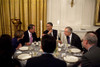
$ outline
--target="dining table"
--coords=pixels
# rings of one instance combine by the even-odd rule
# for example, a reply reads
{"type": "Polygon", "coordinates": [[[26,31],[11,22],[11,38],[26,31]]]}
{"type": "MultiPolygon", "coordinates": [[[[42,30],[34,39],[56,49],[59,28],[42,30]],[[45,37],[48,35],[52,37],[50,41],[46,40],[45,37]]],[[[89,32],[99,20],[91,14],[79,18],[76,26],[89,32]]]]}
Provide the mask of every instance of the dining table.
{"type": "MultiPolygon", "coordinates": [[[[67,44],[61,43],[63,44],[57,43],[56,48],[53,54],[55,58],[57,58],[66,62],[67,66],[68,67],[72,67],[76,62],[80,61],[83,54],[82,54],[81,50],[80,50],[74,46],[69,45],[71,44],[67,44]]],[[[22,67],[25,67],[26,64],[28,59],[30,58],[39,56],[43,54],[44,53],[42,49],[41,48],[41,41],[37,41],[39,42],[34,42],[30,45],[29,46],[25,45],[21,47],[17,50],[15,52],[13,56],[13,58],[18,60],[21,64],[22,67]]]]}

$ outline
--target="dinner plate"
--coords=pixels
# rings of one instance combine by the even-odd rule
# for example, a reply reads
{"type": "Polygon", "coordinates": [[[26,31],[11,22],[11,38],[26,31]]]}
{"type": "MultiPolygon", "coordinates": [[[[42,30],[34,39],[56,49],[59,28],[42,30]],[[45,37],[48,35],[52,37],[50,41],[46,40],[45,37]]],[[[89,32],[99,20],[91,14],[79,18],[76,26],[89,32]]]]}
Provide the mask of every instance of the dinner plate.
{"type": "Polygon", "coordinates": [[[21,47],[20,46],[19,50],[28,50],[29,47],[25,46],[21,47]]]}
{"type": "Polygon", "coordinates": [[[74,53],[80,53],[82,51],[79,49],[75,48],[71,48],[70,51],[74,53]]]}
{"type": "Polygon", "coordinates": [[[67,62],[72,62],[73,63],[78,61],[79,60],[78,57],[72,56],[68,56],[64,57],[64,60],[67,62]]]}
{"type": "Polygon", "coordinates": [[[23,53],[20,51],[15,52],[18,54],[23,53]]]}
{"type": "Polygon", "coordinates": [[[30,54],[20,54],[20,56],[19,54],[17,58],[21,60],[26,60],[32,57],[31,56],[30,54]]]}

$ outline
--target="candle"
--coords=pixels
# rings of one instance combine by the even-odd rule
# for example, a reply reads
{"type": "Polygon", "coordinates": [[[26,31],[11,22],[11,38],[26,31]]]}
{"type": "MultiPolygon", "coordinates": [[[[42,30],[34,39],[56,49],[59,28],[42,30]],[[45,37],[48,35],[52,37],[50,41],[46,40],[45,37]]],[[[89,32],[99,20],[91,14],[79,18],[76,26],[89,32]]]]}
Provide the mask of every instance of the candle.
{"type": "Polygon", "coordinates": [[[42,37],[42,20],[40,20],[41,30],[40,34],[41,32],[40,37],[41,39],[42,37]]]}
{"type": "Polygon", "coordinates": [[[60,23],[58,19],[57,23],[58,27],[57,31],[58,29],[57,41],[59,37],[59,23],[60,23]]]}
{"type": "Polygon", "coordinates": [[[60,22],[59,23],[59,19],[57,22],[58,26],[60,22]]]}
{"type": "Polygon", "coordinates": [[[58,27],[58,35],[59,33],[59,25],[60,21],[58,19],[57,23],[58,27]]]}

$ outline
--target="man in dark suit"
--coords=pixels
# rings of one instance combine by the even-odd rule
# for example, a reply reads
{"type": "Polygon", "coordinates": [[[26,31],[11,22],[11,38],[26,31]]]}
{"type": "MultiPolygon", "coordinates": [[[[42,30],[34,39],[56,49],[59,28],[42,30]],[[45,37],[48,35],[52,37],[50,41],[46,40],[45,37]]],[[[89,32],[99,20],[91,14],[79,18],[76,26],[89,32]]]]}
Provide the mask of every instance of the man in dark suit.
{"type": "Polygon", "coordinates": [[[76,47],[80,49],[80,50],[84,50],[82,48],[81,41],[79,37],[79,36],[72,32],[72,28],[70,27],[66,27],[64,31],[65,37],[66,35],[67,42],[68,44],[72,44],[71,45],[76,47]]]}
{"type": "Polygon", "coordinates": [[[97,46],[100,47],[100,29],[99,27],[96,31],[97,37],[98,39],[97,46]]]}
{"type": "Polygon", "coordinates": [[[32,24],[31,23],[28,27],[28,30],[24,32],[24,39],[23,37],[24,44],[29,45],[33,42],[36,41],[37,41],[37,36],[35,32],[35,26],[32,24]]]}
{"type": "Polygon", "coordinates": [[[54,57],[52,54],[54,51],[56,47],[56,39],[53,37],[49,35],[44,35],[42,39],[42,42],[41,47],[44,52],[41,56],[37,57],[35,57],[28,59],[27,64],[26,62],[26,67],[67,67],[66,63],[65,62],[54,57]]]}
{"type": "Polygon", "coordinates": [[[51,22],[48,22],[47,25],[47,31],[46,29],[43,33],[43,35],[47,34],[53,36],[57,39],[57,30],[52,29],[53,25],[51,22]]]}
{"type": "Polygon", "coordinates": [[[88,33],[84,36],[83,40],[82,45],[83,43],[83,47],[87,49],[89,51],[85,53],[82,57],[82,67],[100,67],[100,48],[96,46],[97,42],[97,36],[93,33],[88,33]]]}

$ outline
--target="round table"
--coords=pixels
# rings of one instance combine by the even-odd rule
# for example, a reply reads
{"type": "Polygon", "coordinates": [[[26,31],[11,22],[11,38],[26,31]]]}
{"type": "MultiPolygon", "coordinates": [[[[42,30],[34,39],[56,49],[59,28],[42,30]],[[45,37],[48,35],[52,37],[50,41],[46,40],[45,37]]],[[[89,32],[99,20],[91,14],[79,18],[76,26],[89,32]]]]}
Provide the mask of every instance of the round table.
{"type": "MultiPolygon", "coordinates": [[[[17,59],[19,60],[18,61],[21,63],[22,67],[24,67],[26,65],[27,59],[22,60],[22,59],[18,59],[18,58],[19,55],[23,54],[27,54],[31,55],[31,57],[41,56],[39,55],[43,54],[43,52],[41,48],[41,42],[40,41],[38,42],[33,42],[30,46],[26,46],[26,45],[22,47],[28,47],[28,49],[27,50],[23,50],[19,49],[15,51],[17,52],[15,52],[13,58],[17,59]]],[[[82,53],[83,52],[75,53],[71,52],[70,49],[75,48],[76,48],[76,47],[68,45],[69,44],[64,45],[66,44],[61,44],[60,46],[59,42],[53,54],[54,56],[55,57],[61,59],[59,60],[64,60],[64,57],[67,56],[74,56],[78,57],[79,61],[81,59],[82,53]]],[[[65,62],[67,63],[67,67],[70,67],[74,64],[76,63],[74,62],[75,63],[70,62],[72,63],[69,62],[65,62]]]]}

